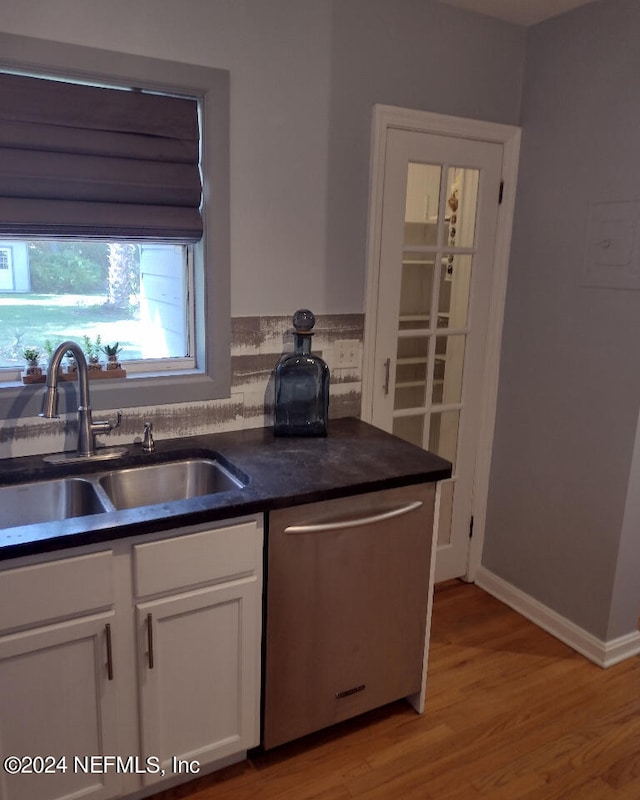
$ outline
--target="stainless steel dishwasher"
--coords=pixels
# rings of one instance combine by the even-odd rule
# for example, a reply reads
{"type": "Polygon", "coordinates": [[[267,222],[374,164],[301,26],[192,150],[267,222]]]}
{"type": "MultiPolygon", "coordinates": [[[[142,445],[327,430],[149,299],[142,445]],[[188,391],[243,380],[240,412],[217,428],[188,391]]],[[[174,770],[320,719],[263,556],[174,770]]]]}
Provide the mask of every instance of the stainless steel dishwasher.
{"type": "Polygon", "coordinates": [[[278,510],[269,514],[264,705],[262,744],[265,750],[387,703],[422,691],[430,581],[435,484],[421,484],[278,510]]]}

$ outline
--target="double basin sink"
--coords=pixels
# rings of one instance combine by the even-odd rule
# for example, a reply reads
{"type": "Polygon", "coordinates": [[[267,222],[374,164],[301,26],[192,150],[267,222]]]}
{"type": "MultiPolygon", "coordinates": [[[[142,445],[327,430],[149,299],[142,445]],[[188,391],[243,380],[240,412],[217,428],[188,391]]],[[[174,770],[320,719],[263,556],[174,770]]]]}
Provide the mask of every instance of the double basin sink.
{"type": "Polygon", "coordinates": [[[173,461],[112,469],[99,473],[5,486],[0,486],[0,528],[58,521],[78,517],[150,505],[161,504],[244,488],[246,481],[235,470],[222,464],[215,453],[208,457],[179,458],[173,461]]]}

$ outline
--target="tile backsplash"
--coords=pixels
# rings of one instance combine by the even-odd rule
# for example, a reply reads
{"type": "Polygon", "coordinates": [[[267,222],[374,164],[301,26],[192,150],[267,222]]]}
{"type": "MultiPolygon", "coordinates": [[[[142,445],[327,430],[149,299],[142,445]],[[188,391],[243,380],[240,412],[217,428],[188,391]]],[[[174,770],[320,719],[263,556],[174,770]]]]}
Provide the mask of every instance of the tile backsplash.
{"type": "MultiPolygon", "coordinates": [[[[129,408],[123,409],[122,425],[102,442],[110,444],[122,444],[141,439],[144,421],[153,420],[155,438],[160,439],[272,425],[272,373],[281,353],[293,351],[293,341],[291,316],[232,317],[231,324],[231,397],[214,401],[129,408]]],[[[336,315],[317,315],[312,350],[326,360],[331,372],[329,418],[360,416],[364,314],[340,314],[336,315]]],[[[59,420],[43,420],[39,417],[4,421],[0,430],[0,458],[61,451],[75,448],[75,414],[59,420]]],[[[100,411],[101,418],[110,416],[108,412],[100,411]]]]}

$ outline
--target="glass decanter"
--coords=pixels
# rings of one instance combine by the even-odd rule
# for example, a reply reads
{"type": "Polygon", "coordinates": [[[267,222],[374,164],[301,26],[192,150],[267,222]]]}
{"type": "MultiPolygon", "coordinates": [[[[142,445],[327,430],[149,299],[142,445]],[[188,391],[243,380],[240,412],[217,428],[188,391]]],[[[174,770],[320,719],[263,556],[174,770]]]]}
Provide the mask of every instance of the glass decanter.
{"type": "Polygon", "coordinates": [[[312,312],[302,308],[293,315],[295,344],[294,353],[283,354],[275,368],[275,409],[274,430],[275,436],[325,436],[327,433],[330,371],[323,359],[311,352],[312,329],[315,324],[315,318],[312,312]]]}

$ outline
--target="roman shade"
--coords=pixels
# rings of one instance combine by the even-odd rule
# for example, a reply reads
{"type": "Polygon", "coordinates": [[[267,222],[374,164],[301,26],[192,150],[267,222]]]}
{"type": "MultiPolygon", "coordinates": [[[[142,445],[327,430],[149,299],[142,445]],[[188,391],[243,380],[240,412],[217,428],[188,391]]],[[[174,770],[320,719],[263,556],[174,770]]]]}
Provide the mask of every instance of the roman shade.
{"type": "Polygon", "coordinates": [[[0,236],[19,236],[32,239],[57,237],[87,239],[133,239],[194,242],[202,237],[199,121],[197,100],[136,90],[114,89],[0,72],[0,236]]]}

